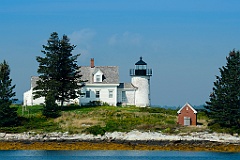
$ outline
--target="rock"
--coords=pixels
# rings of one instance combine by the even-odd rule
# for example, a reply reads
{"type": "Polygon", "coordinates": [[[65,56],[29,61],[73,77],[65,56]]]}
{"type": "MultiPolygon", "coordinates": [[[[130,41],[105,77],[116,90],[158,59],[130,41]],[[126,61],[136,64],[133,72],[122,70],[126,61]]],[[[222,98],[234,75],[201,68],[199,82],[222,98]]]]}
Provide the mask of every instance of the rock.
{"type": "Polygon", "coordinates": [[[170,135],[157,132],[143,132],[136,130],[132,130],[134,131],[126,132],[106,132],[104,136],[99,135],[95,136],[91,134],[75,134],[71,135],[70,136],[68,132],[62,133],[58,133],[58,132],[38,134],[28,132],[16,134],[12,134],[0,133],[0,140],[5,141],[119,141],[117,142],[124,141],[147,141],[151,142],[164,141],[168,142],[171,141],[189,141],[187,142],[195,141],[199,142],[204,141],[215,142],[234,143],[239,144],[240,142],[240,137],[235,135],[216,133],[201,132],[197,132],[186,134],[170,135]]]}
{"type": "Polygon", "coordinates": [[[4,138],[6,135],[6,133],[0,133],[0,138],[4,138]]]}

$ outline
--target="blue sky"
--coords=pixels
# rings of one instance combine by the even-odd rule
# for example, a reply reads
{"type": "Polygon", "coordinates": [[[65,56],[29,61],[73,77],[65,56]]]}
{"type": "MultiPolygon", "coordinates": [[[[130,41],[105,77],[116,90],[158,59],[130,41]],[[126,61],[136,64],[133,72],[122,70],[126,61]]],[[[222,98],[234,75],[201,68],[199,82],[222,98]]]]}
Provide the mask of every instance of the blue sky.
{"type": "Polygon", "coordinates": [[[72,44],[77,45],[74,54],[81,53],[77,64],[85,66],[90,64],[90,58],[95,58],[95,65],[119,66],[120,82],[130,82],[129,69],[134,68],[134,64],[138,61],[141,55],[144,61],[148,63],[148,67],[153,69],[153,75],[151,78],[151,97],[153,105],[181,106],[188,102],[194,105],[200,105],[205,103],[209,99],[209,95],[212,90],[215,75],[219,75],[218,68],[226,64],[225,58],[232,49],[240,50],[240,45],[239,37],[240,33],[240,1],[236,0],[125,0],[118,1],[114,0],[10,0],[1,0],[0,5],[0,33],[1,37],[0,44],[0,61],[6,60],[9,64],[11,68],[11,77],[16,87],[17,98],[21,100],[24,92],[30,89],[30,77],[38,75],[37,72],[38,64],[36,61],[36,56],[44,56],[41,52],[42,46],[46,44],[47,40],[52,32],[57,31],[61,37],[64,33],[69,37],[72,44]]]}

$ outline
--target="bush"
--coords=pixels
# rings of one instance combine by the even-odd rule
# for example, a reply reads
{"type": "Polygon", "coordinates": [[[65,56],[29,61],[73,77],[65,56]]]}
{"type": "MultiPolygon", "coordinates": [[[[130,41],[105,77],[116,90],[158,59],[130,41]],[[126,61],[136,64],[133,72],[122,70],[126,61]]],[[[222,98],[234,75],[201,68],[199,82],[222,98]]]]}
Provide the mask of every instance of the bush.
{"type": "Polygon", "coordinates": [[[84,130],[84,132],[85,132],[95,135],[104,135],[106,131],[104,127],[102,127],[99,125],[94,125],[96,126],[92,126],[84,130]]]}
{"type": "Polygon", "coordinates": [[[209,123],[209,127],[212,131],[222,133],[230,133],[228,134],[240,133],[240,129],[235,127],[230,127],[232,128],[228,127],[223,127],[218,123],[217,123],[211,122],[213,123],[209,123]]]}
{"type": "Polygon", "coordinates": [[[55,102],[55,98],[54,100],[53,96],[50,95],[46,97],[46,104],[43,108],[43,110],[42,114],[47,117],[50,118],[56,118],[60,116],[58,108],[58,106],[55,102]]]}
{"type": "Polygon", "coordinates": [[[101,106],[102,105],[101,101],[90,101],[90,102],[85,105],[87,106],[101,106]]]}
{"type": "Polygon", "coordinates": [[[94,107],[95,106],[110,106],[107,102],[97,101],[90,101],[86,104],[82,106],[88,107],[87,106],[93,107],[92,106],[94,107]]]}
{"type": "Polygon", "coordinates": [[[119,131],[119,127],[122,127],[122,124],[120,124],[113,120],[114,121],[108,121],[106,124],[105,129],[108,133],[109,132],[119,131]]]}
{"type": "Polygon", "coordinates": [[[117,106],[122,106],[122,102],[117,102],[117,106]]]}
{"type": "Polygon", "coordinates": [[[17,109],[15,108],[10,108],[9,104],[7,103],[2,102],[0,105],[0,126],[3,127],[12,127],[17,126],[19,125],[19,121],[17,113],[17,109]]]}

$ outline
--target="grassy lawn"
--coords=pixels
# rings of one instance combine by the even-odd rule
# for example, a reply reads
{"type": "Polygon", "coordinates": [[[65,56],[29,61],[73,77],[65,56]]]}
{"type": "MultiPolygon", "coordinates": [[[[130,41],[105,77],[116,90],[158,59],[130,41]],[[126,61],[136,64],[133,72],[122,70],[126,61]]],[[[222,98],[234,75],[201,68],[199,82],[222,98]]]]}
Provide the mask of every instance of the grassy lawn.
{"type": "MultiPolygon", "coordinates": [[[[168,109],[160,108],[142,108],[131,106],[124,107],[104,106],[90,107],[70,106],[66,106],[62,112],[60,117],[53,119],[48,119],[42,116],[41,112],[43,107],[39,105],[35,106],[29,106],[25,107],[18,105],[16,105],[11,107],[17,107],[18,114],[21,118],[21,126],[17,127],[9,128],[0,128],[0,132],[26,132],[30,131],[38,133],[47,132],[60,132],[79,133],[83,133],[103,134],[106,132],[110,132],[117,131],[126,132],[135,129],[142,131],[160,131],[166,133],[173,133],[197,131],[206,129],[206,127],[181,127],[177,125],[177,110],[168,109]]],[[[199,113],[198,120],[203,125],[201,126],[206,126],[207,117],[203,113],[199,113]]]]}

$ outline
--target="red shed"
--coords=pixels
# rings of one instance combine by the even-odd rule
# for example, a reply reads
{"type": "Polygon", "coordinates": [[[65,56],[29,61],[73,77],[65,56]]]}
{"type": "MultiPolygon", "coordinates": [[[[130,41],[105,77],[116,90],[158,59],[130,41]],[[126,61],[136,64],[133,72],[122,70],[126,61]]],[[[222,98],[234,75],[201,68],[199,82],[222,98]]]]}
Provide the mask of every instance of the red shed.
{"type": "Polygon", "coordinates": [[[197,125],[197,111],[188,103],[187,103],[177,112],[178,114],[178,124],[186,126],[193,125],[197,125]]]}

